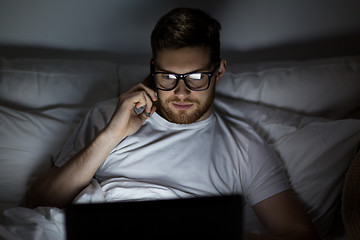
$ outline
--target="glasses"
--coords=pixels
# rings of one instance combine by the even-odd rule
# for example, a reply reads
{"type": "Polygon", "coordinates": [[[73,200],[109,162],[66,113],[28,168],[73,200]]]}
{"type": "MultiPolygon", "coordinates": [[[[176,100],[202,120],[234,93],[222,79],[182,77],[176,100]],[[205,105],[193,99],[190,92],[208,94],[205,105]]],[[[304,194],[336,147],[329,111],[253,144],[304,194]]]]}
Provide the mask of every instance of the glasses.
{"type": "Polygon", "coordinates": [[[179,74],[164,72],[155,72],[154,68],[154,61],[151,61],[151,76],[154,82],[157,89],[165,91],[170,91],[176,88],[180,79],[182,79],[187,87],[188,88],[193,91],[203,91],[209,89],[211,79],[218,70],[220,66],[220,62],[212,72],[192,72],[184,74],[179,74]]]}

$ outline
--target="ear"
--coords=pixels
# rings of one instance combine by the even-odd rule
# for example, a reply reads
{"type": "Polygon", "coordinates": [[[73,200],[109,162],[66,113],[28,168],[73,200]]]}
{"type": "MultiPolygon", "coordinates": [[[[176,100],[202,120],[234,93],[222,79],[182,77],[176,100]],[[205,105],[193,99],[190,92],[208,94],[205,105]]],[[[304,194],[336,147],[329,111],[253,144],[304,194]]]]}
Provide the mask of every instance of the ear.
{"type": "Polygon", "coordinates": [[[218,71],[217,72],[216,77],[216,81],[217,83],[224,74],[226,70],[227,63],[225,59],[221,59],[220,62],[220,66],[218,71]]]}

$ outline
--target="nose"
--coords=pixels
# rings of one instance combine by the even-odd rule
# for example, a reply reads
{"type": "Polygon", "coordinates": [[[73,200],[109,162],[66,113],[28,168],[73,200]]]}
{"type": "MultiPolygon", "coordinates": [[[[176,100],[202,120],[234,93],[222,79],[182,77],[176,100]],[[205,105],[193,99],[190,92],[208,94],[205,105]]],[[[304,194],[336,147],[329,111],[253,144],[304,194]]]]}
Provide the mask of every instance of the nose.
{"type": "Polygon", "coordinates": [[[183,79],[182,79],[180,80],[179,80],[178,84],[175,89],[174,91],[175,95],[181,99],[185,99],[191,92],[191,90],[187,88],[187,87],[183,79]]]}

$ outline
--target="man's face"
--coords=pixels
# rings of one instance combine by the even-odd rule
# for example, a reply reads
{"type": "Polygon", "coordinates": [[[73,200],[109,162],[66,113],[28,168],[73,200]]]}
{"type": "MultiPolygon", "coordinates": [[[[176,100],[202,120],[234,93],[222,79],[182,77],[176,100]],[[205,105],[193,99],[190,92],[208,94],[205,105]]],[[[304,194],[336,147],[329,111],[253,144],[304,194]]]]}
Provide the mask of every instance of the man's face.
{"type": "MultiPolygon", "coordinates": [[[[183,80],[179,81],[177,86],[174,90],[166,91],[158,90],[157,112],[166,119],[171,122],[181,124],[187,124],[204,120],[212,115],[212,108],[214,97],[216,83],[222,75],[225,70],[225,64],[223,60],[220,68],[216,74],[212,77],[210,86],[207,90],[201,91],[192,91],[186,86],[183,80]]],[[[167,72],[181,74],[197,71],[198,72],[210,72],[214,70],[216,63],[212,63],[210,60],[210,51],[204,47],[185,47],[187,48],[175,49],[163,49],[158,52],[155,65],[155,71],[167,72]]]]}

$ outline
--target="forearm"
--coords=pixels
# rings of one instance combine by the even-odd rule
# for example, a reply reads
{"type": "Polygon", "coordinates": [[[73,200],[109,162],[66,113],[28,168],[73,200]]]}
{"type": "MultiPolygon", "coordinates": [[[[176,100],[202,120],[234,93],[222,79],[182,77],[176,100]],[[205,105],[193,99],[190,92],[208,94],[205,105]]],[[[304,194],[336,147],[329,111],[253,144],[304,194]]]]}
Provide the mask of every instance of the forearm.
{"type": "Polygon", "coordinates": [[[151,115],[155,112],[156,108],[153,102],[157,100],[155,92],[142,84],[139,84],[120,96],[118,104],[113,115],[103,131],[100,132],[91,143],[91,144],[77,154],[64,165],[60,168],[54,169],[45,176],[34,183],[32,188],[28,192],[28,207],[35,207],[40,205],[62,207],[72,202],[75,197],[87,186],[97,170],[111,152],[125,137],[134,133],[139,129],[148,117],[144,112],[138,115],[133,110],[134,106],[140,107],[146,105],[145,111],[151,115]]]}
{"type": "Polygon", "coordinates": [[[77,154],[71,159],[61,168],[54,169],[44,176],[36,181],[28,193],[28,207],[45,206],[52,206],[61,208],[68,204],[87,186],[97,170],[118,142],[111,138],[111,136],[104,131],[99,134],[92,142],[92,143],[77,154]]]}

